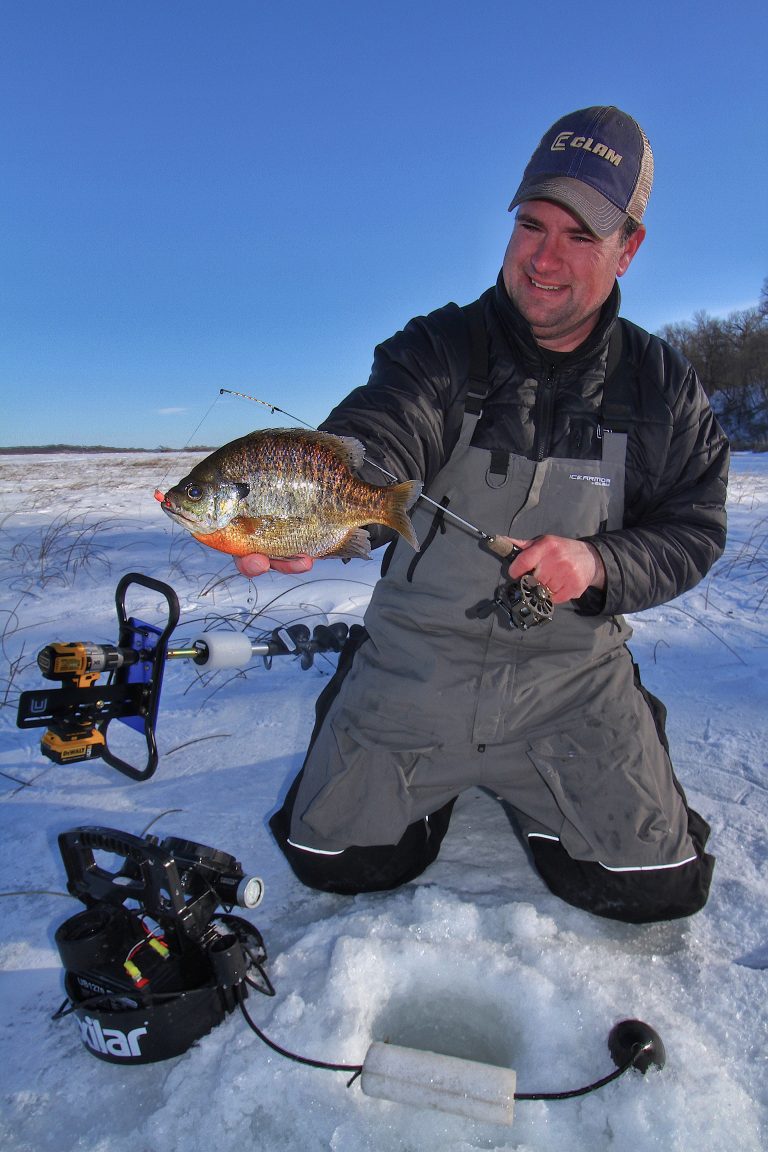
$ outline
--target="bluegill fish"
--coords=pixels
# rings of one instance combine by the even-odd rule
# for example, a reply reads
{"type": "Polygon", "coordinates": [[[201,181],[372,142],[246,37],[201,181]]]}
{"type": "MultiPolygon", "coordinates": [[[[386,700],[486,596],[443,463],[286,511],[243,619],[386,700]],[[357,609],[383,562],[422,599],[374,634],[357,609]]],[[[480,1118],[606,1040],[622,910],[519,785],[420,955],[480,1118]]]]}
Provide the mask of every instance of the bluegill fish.
{"type": "Polygon", "coordinates": [[[203,544],[235,556],[259,552],[278,559],[304,554],[313,557],[369,557],[370,540],[362,525],[376,523],[386,525],[400,533],[416,551],[419,546],[407,512],[420,496],[422,484],[416,481],[384,486],[371,485],[354,474],[364,461],[364,446],[354,439],[323,432],[291,428],[254,431],[217,449],[166,493],[154,492],[164,511],[203,544]]]}

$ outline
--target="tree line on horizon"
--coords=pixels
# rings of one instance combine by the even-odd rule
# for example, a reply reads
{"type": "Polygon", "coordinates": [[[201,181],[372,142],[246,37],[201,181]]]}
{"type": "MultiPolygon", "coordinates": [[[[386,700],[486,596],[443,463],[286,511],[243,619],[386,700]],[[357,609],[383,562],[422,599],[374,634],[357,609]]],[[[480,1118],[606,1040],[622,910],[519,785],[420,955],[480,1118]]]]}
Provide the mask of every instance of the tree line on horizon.
{"type": "Polygon", "coordinates": [[[657,334],[690,359],[734,449],[768,450],[768,277],[763,283],[759,304],[747,309],[734,311],[723,317],[712,317],[703,311],[695,313],[691,321],[666,325],[657,334]]]}

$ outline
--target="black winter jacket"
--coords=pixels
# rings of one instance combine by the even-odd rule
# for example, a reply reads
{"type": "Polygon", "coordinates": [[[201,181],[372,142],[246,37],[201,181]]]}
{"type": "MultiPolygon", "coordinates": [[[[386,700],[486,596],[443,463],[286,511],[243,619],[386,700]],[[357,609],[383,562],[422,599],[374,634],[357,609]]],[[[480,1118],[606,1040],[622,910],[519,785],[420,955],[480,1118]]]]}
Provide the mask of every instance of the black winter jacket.
{"type": "MultiPolygon", "coordinates": [[[[509,299],[500,274],[497,284],[479,298],[487,340],[489,389],[472,445],[537,459],[548,457],[591,459],[600,457],[600,419],[610,333],[615,323],[622,324],[621,357],[617,372],[629,374],[624,528],[590,538],[605,562],[607,581],[605,594],[589,590],[580,602],[581,611],[610,614],[638,611],[667,601],[697,584],[724,550],[726,528],[725,503],[729,448],[692,366],[668,344],[618,316],[620,296],[617,282],[592,333],[578,349],[566,354],[551,354],[537,345],[526,322],[509,299]]],[[[425,317],[417,318],[375,350],[371,379],[336,407],[321,428],[360,439],[367,447],[367,458],[402,479],[423,479],[426,490],[451,453],[461,426],[472,356],[469,324],[463,309],[451,303],[425,317]]],[[[373,544],[387,540],[386,530],[372,529],[373,544]]],[[[381,484],[381,474],[368,467],[365,476],[381,484]]]]}

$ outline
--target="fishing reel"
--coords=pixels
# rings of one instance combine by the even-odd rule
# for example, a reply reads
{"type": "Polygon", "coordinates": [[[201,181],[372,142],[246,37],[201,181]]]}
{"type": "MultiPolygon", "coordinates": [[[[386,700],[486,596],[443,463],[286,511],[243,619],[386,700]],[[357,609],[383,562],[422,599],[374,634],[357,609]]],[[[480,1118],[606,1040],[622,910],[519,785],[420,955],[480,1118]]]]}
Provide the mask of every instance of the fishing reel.
{"type": "Polygon", "coordinates": [[[467,611],[468,618],[477,619],[487,619],[495,609],[500,619],[510,627],[525,631],[551,621],[553,614],[553,604],[551,591],[526,573],[518,580],[509,580],[498,587],[492,599],[483,600],[467,611]]]}
{"type": "Polygon", "coordinates": [[[67,890],[84,904],[86,909],[64,922],[54,934],[64,970],[67,999],[53,1018],[73,1013],[79,1021],[81,1039],[87,1050],[102,1060],[125,1064],[150,1063],[179,1055],[209,1031],[245,1000],[250,988],[272,996],[275,991],[263,967],[267,957],[262,937],[253,925],[230,911],[235,904],[248,909],[258,906],[263,894],[262,880],[245,874],[239,862],[228,853],[178,838],[139,837],[109,828],[82,827],[60,834],[57,840],[68,877],[67,890]]]}
{"type": "MultiPolygon", "coordinates": [[[[498,586],[492,599],[481,601],[466,612],[469,618],[487,619],[495,609],[501,621],[512,627],[523,631],[551,621],[553,614],[552,594],[548,588],[528,573],[517,579],[508,579],[498,586]]],[[[508,563],[520,555],[523,549],[508,537],[498,535],[493,537],[485,536],[484,543],[492,553],[508,563]]]]}
{"type": "Polygon", "coordinates": [[[548,588],[526,574],[518,580],[509,581],[496,591],[493,602],[507,618],[510,625],[524,631],[550,621],[553,615],[553,606],[552,595],[548,588]]]}

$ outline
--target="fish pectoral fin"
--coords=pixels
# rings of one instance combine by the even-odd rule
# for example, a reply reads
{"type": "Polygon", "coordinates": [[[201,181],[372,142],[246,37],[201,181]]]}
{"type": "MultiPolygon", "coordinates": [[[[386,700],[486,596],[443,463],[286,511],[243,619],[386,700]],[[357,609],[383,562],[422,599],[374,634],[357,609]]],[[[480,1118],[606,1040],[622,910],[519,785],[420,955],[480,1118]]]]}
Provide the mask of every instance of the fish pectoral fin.
{"type": "Polygon", "coordinates": [[[325,554],[329,557],[336,557],[346,560],[356,558],[370,559],[370,536],[365,529],[358,527],[352,529],[334,550],[325,554]]]}

